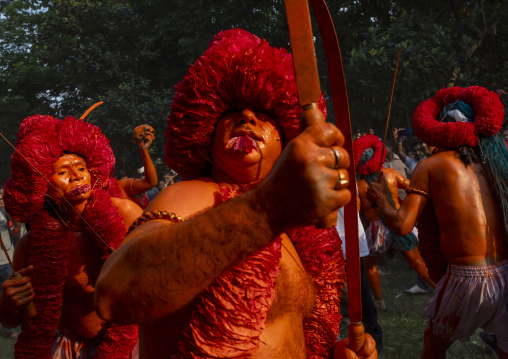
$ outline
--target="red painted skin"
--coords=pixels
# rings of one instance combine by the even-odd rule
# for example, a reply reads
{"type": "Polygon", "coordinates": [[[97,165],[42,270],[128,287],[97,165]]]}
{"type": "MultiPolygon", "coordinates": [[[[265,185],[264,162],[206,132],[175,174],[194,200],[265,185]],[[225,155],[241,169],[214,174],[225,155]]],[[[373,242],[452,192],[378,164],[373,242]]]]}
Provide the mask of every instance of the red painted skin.
{"type": "MultiPolygon", "coordinates": [[[[346,152],[340,147],[344,138],[332,124],[313,125],[288,145],[283,153],[280,133],[275,122],[267,115],[246,107],[243,111],[227,114],[218,122],[212,146],[213,167],[210,177],[180,182],[166,188],[156,197],[147,210],[172,211],[187,220],[175,226],[167,221],[155,220],[144,223],[129,234],[124,242],[107,261],[98,279],[96,301],[99,314],[107,320],[140,323],[140,355],[141,359],[165,357],[177,351],[176,344],[182,337],[182,331],[193,308],[192,300],[218,276],[231,265],[240,261],[282,233],[284,247],[280,261],[281,270],[275,289],[275,298],[291,305],[272,307],[268,313],[266,327],[260,337],[262,344],[253,354],[253,358],[306,358],[302,321],[312,308],[314,297],[312,285],[307,274],[301,271],[302,264],[294,247],[284,231],[292,227],[312,224],[329,215],[339,206],[343,206],[350,198],[350,191],[334,189],[339,174],[331,169],[336,159],[329,146],[336,146],[342,153],[341,169],[347,167],[349,160],[346,152]],[[255,140],[257,149],[249,153],[228,148],[229,140],[246,134],[255,140]],[[255,188],[232,200],[217,206],[221,185],[230,188],[255,188]],[[120,272],[124,280],[117,281],[120,272]],[[141,287],[132,283],[145,283],[141,287]]],[[[375,348],[371,337],[365,347],[370,358],[375,348]]],[[[369,357],[356,355],[347,358],[369,357]]]]}
{"type": "MultiPolygon", "coordinates": [[[[440,249],[447,263],[468,266],[484,266],[491,265],[508,258],[508,248],[501,210],[494,194],[489,185],[482,165],[478,163],[466,167],[460,159],[459,152],[452,150],[439,151],[430,157],[421,161],[414,170],[409,187],[424,191],[429,194],[434,206],[440,231],[440,249]]],[[[388,202],[381,183],[371,183],[367,195],[370,201],[377,204],[389,226],[401,235],[409,233],[420,215],[425,208],[427,200],[424,196],[414,193],[409,194],[398,209],[393,209],[388,202]]],[[[424,335],[424,348],[421,358],[428,359],[433,358],[438,359],[446,357],[446,352],[452,342],[446,339],[433,335],[431,329],[427,328],[424,335]]],[[[500,358],[508,358],[508,354],[499,352],[500,358]]]]}
{"type": "MultiPolygon", "coordinates": [[[[397,188],[406,189],[410,182],[394,169],[382,168],[382,173],[395,204],[396,208],[400,207],[397,188]]],[[[383,299],[380,280],[380,276],[376,266],[380,256],[369,256],[365,257],[365,263],[367,275],[374,299],[379,300],[383,299]]],[[[402,251],[401,253],[406,260],[417,273],[423,279],[434,288],[435,284],[429,277],[427,269],[423,260],[417,247],[409,251],[402,251]]],[[[365,217],[369,223],[381,219],[378,208],[373,206],[367,198],[368,183],[363,179],[358,182],[358,190],[361,203],[365,217]]]]}
{"type": "MultiPolygon", "coordinates": [[[[93,241],[86,237],[83,231],[76,232],[75,241],[70,241],[68,271],[65,283],[61,321],[64,326],[83,338],[92,338],[98,335],[104,322],[95,312],[93,300],[96,280],[103,262],[93,241]]],[[[47,195],[55,199],[60,198],[61,193],[70,204],[64,204],[62,200],[63,215],[73,227],[82,227],[82,219],[77,215],[82,213],[91,193],[90,191],[75,194],[77,188],[91,186],[91,177],[86,167],[86,163],[84,159],[73,154],[62,155],[53,165],[53,170],[48,180],[55,188],[49,186],[47,195]]],[[[17,276],[5,282],[4,289],[8,290],[7,295],[3,295],[0,305],[0,311],[2,315],[2,325],[13,327],[21,323],[24,307],[33,299],[34,293],[27,275],[33,270],[33,266],[27,267],[30,232],[19,241],[14,254],[14,268],[23,275],[17,276]]],[[[132,223],[143,211],[132,201],[125,199],[111,198],[112,202],[124,219],[124,225],[128,228],[132,223]]]]}

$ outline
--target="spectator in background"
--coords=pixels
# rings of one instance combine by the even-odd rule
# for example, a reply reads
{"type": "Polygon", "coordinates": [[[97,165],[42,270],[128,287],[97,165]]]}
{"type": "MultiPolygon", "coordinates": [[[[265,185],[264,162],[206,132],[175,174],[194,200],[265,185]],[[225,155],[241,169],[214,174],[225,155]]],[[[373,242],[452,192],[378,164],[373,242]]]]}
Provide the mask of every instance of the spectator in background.
{"type": "Polygon", "coordinates": [[[163,180],[159,182],[159,190],[161,191],[168,186],[180,181],[181,181],[181,178],[174,170],[170,169],[170,172],[166,172],[163,176],[163,180]]]}
{"type": "MultiPolygon", "coordinates": [[[[14,249],[15,246],[10,233],[10,223],[11,219],[5,211],[3,198],[4,190],[3,185],[0,189],[0,236],[7,254],[2,250],[0,250],[0,285],[4,285],[2,284],[14,274],[8,259],[13,259],[14,249]]],[[[6,328],[2,326],[2,336],[12,338],[16,338],[19,333],[14,329],[6,328]]],[[[2,296],[3,294],[3,288],[2,290],[2,296]]]]}
{"type": "MultiPolygon", "coordinates": [[[[397,154],[401,161],[403,161],[409,169],[411,174],[419,161],[426,157],[425,153],[426,153],[422,147],[422,142],[418,141],[413,144],[410,151],[406,154],[403,148],[403,136],[396,136],[396,145],[394,149],[395,153],[397,154]]],[[[428,154],[428,146],[426,150],[428,154]]]]}
{"type": "Polygon", "coordinates": [[[362,136],[362,134],[361,130],[357,128],[355,131],[355,133],[353,137],[353,141],[354,140],[362,136]]]}
{"type": "Polygon", "coordinates": [[[433,154],[433,151],[435,147],[430,147],[425,143],[422,142],[421,145],[421,149],[424,155],[422,159],[429,157],[433,154]]]}

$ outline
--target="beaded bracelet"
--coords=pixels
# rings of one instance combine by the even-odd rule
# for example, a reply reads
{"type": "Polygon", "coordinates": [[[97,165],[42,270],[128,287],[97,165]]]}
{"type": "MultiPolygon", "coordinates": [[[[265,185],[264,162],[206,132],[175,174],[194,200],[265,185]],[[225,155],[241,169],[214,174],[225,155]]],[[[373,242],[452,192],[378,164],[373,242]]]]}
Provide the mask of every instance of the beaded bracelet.
{"type": "Polygon", "coordinates": [[[406,193],[411,194],[409,193],[413,193],[421,195],[427,199],[428,201],[430,198],[429,194],[422,190],[417,189],[409,187],[405,189],[406,193]]]}
{"type": "Polygon", "coordinates": [[[175,223],[179,223],[184,221],[184,219],[172,212],[164,211],[150,211],[145,213],[135,220],[129,228],[128,233],[129,233],[137,227],[143,223],[147,222],[151,220],[159,219],[163,219],[168,220],[175,223]]]}

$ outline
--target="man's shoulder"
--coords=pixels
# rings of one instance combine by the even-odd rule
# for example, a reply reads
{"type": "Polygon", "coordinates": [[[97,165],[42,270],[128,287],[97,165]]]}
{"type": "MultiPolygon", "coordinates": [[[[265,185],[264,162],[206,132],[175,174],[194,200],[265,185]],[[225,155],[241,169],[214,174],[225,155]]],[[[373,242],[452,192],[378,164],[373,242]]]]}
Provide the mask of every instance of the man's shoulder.
{"type": "Polygon", "coordinates": [[[441,162],[447,162],[451,161],[453,162],[460,161],[460,156],[457,150],[453,150],[447,149],[449,150],[440,150],[435,153],[431,156],[423,158],[419,163],[428,163],[426,164],[441,162]]]}
{"type": "Polygon", "coordinates": [[[169,211],[185,218],[189,217],[203,210],[214,206],[217,202],[220,191],[220,186],[212,179],[208,177],[198,179],[178,182],[167,187],[157,195],[146,209],[148,211],[154,210],[169,211]]]}
{"type": "Polygon", "coordinates": [[[441,172],[461,164],[460,155],[456,150],[444,150],[437,152],[431,156],[420,160],[414,170],[415,171],[421,171],[423,170],[432,173],[441,173],[441,172]]]}

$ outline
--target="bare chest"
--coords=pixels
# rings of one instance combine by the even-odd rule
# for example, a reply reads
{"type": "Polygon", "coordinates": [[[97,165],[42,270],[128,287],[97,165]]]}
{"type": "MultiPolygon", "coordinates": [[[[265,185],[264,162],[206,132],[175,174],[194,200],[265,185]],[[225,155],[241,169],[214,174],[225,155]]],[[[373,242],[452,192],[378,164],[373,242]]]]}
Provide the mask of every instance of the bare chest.
{"type": "Polygon", "coordinates": [[[294,247],[288,237],[284,233],[283,237],[280,263],[281,271],[276,281],[275,292],[275,297],[268,313],[267,320],[268,324],[280,317],[290,313],[296,314],[303,319],[306,316],[312,311],[315,299],[315,290],[311,278],[306,272],[294,247]]]}
{"type": "Polygon", "coordinates": [[[96,244],[89,238],[80,231],[69,240],[69,261],[65,287],[66,291],[71,292],[77,291],[79,292],[83,291],[89,293],[93,293],[97,278],[103,263],[100,251],[96,244]]]}

